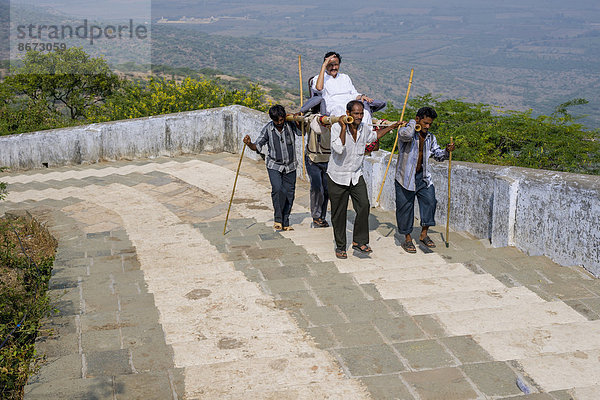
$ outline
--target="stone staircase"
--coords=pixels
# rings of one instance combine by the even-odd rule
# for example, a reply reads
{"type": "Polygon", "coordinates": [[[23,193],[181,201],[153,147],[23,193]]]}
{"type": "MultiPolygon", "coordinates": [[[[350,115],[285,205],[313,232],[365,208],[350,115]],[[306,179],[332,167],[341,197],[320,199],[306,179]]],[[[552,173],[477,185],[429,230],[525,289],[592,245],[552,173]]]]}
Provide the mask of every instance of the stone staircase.
{"type": "Polygon", "coordinates": [[[416,255],[403,252],[394,236],[394,215],[388,212],[372,209],[370,243],[375,253],[367,257],[350,250],[348,260],[335,259],[332,229],[310,229],[307,183],[299,179],[292,218],[293,232],[273,232],[268,177],[261,162],[244,161],[226,234],[222,225],[239,156],[226,154],[206,155],[190,158],[147,160],[85,166],[7,176],[11,196],[0,208],[33,208],[50,217],[51,228],[61,237],[60,267],[51,283],[55,290],[67,291],[61,310],[58,350],[27,389],[28,398],[53,397],[152,398],[152,393],[175,398],[277,398],[287,399],[366,398],[365,387],[372,398],[431,399],[600,399],[600,282],[578,267],[561,267],[544,257],[530,257],[513,248],[494,248],[464,232],[451,232],[449,248],[445,247],[440,230],[429,231],[438,247],[432,250],[418,246],[416,255]]]}

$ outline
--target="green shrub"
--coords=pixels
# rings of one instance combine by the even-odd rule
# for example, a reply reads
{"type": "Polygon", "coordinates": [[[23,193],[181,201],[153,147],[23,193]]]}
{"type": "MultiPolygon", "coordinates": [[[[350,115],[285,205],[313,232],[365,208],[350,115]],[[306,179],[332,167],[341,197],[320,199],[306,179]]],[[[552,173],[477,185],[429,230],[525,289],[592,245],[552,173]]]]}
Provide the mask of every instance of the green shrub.
{"type": "MultiPolygon", "coordinates": [[[[506,165],[590,174],[600,174],[600,136],[598,130],[587,130],[575,121],[566,110],[571,105],[584,104],[585,100],[578,99],[559,105],[554,115],[533,117],[531,111],[503,111],[482,103],[469,103],[455,99],[441,100],[429,94],[409,100],[404,118],[405,122],[415,117],[416,110],[423,106],[430,106],[436,109],[438,116],[430,130],[437,138],[442,147],[453,138],[457,146],[452,158],[457,160],[498,165],[506,165]]],[[[392,106],[375,116],[392,120],[398,120],[402,111],[392,106]]],[[[388,135],[382,139],[381,148],[391,150],[396,135],[388,135]]]]}
{"type": "Polygon", "coordinates": [[[208,80],[198,80],[187,78],[180,82],[158,78],[152,78],[147,82],[143,81],[129,82],[121,88],[119,92],[107,99],[104,104],[88,109],[87,119],[92,122],[102,122],[109,121],[196,110],[237,104],[265,111],[266,107],[262,100],[263,92],[257,85],[252,85],[246,90],[230,90],[225,88],[217,82],[208,80]]]}
{"type": "Polygon", "coordinates": [[[51,309],[47,293],[47,287],[51,272],[56,245],[55,241],[45,228],[32,218],[1,218],[0,224],[0,399],[22,399],[23,389],[29,376],[35,372],[43,358],[35,352],[35,342],[42,318],[48,315],[51,309]]]}

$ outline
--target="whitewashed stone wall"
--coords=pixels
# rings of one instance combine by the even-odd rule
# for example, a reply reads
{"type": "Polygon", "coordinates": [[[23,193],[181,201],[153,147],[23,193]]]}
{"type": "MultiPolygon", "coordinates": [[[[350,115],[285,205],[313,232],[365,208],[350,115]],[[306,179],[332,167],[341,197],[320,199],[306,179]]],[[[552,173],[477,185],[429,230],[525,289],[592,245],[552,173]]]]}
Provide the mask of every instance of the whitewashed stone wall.
{"type": "MultiPolygon", "coordinates": [[[[467,231],[480,238],[489,240],[494,247],[514,246],[532,255],[546,255],[562,265],[582,265],[596,276],[600,276],[600,177],[511,167],[501,167],[455,161],[452,166],[450,223],[453,229],[467,231]]],[[[240,106],[230,106],[222,108],[188,112],[9,136],[0,137],[0,165],[16,169],[30,169],[122,159],[148,158],[207,152],[240,152],[243,146],[241,138],[248,133],[254,140],[268,119],[268,115],[240,106]]],[[[366,158],[365,173],[372,204],[374,205],[390,154],[381,150],[366,158]]],[[[445,225],[447,205],[447,162],[439,163],[432,161],[438,204],[436,219],[439,226],[445,225]]],[[[394,209],[394,190],[393,177],[396,163],[393,159],[378,206],[389,211],[394,209]]],[[[246,151],[246,156],[253,159],[259,158],[254,152],[246,151]]],[[[300,159],[301,141],[297,140],[297,151],[300,159]]]]}

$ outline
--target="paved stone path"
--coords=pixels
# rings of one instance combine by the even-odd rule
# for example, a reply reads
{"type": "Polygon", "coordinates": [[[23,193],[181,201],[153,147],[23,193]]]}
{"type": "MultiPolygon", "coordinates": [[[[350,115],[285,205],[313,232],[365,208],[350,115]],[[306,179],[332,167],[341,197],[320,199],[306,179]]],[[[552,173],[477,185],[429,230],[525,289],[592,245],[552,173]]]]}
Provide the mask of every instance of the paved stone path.
{"type": "Polygon", "coordinates": [[[9,183],[10,195],[0,210],[28,209],[47,224],[60,243],[50,290],[59,313],[47,322],[55,334],[40,338],[38,347],[49,359],[26,388],[26,398],[137,399],[365,399],[600,399],[600,282],[578,267],[561,267],[542,257],[529,257],[512,248],[494,249],[462,232],[452,232],[450,247],[445,249],[439,230],[431,236],[441,245],[433,251],[419,247],[417,256],[404,253],[396,244],[393,213],[374,210],[371,219],[373,256],[363,258],[350,252],[347,261],[334,258],[332,229],[309,229],[308,185],[299,179],[292,219],[295,232],[273,232],[268,178],[262,162],[244,161],[226,235],[222,229],[238,157],[227,153],[193,157],[122,162],[30,172],[1,177],[9,183]]]}

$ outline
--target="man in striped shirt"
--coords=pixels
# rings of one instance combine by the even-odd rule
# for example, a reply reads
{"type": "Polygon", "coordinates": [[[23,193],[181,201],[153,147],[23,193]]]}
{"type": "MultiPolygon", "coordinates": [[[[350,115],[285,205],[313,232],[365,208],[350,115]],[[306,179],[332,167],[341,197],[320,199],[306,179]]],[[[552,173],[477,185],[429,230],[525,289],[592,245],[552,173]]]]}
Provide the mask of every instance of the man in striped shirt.
{"type": "Polygon", "coordinates": [[[417,253],[411,236],[414,220],[414,201],[416,196],[418,200],[421,219],[420,223],[422,228],[419,239],[426,247],[435,247],[435,244],[428,235],[429,226],[435,226],[435,213],[437,202],[435,195],[435,189],[432,183],[430,168],[428,160],[431,157],[438,161],[442,161],[449,158],[449,152],[454,150],[454,144],[448,144],[444,150],[440,148],[434,135],[428,131],[437,114],[432,107],[422,107],[417,112],[416,117],[398,131],[399,147],[397,166],[395,177],[396,207],[396,216],[399,235],[405,235],[405,241],[402,245],[403,249],[409,253],[417,253]],[[421,126],[420,132],[415,131],[416,123],[421,126]]]}
{"type": "Polygon", "coordinates": [[[242,140],[251,149],[260,153],[266,145],[267,151],[265,161],[272,188],[271,194],[274,211],[274,230],[293,230],[289,223],[289,218],[295,195],[296,171],[295,136],[302,135],[296,124],[285,121],[286,111],[282,105],[274,105],[269,110],[269,115],[272,120],[261,131],[255,143],[252,143],[250,136],[246,135],[242,140]]]}

